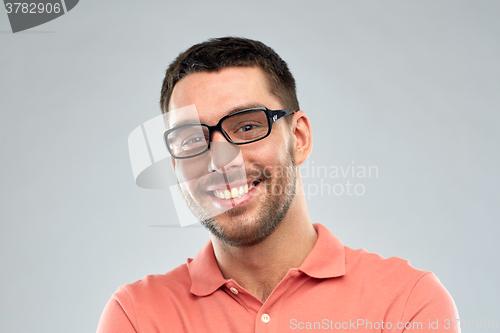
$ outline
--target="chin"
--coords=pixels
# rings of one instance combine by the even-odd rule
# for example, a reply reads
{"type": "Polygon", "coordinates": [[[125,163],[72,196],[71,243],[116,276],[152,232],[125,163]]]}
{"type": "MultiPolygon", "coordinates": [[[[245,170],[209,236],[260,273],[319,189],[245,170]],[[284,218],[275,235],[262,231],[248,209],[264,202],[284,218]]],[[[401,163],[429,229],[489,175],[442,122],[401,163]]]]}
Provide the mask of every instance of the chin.
{"type": "Polygon", "coordinates": [[[272,234],[283,219],[286,213],[279,214],[270,219],[268,215],[263,213],[257,215],[255,214],[243,214],[247,209],[244,207],[237,207],[217,217],[202,221],[202,224],[219,240],[228,245],[236,247],[247,247],[259,244],[272,234]]]}

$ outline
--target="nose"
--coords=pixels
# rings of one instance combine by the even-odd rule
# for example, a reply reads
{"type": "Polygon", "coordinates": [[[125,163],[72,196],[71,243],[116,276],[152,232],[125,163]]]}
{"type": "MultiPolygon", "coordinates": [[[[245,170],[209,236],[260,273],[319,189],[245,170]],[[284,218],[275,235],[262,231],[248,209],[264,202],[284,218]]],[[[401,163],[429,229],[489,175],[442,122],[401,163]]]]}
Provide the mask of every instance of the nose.
{"type": "Polygon", "coordinates": [[[232,168],[236,168],[241,166],[241,158],[237,158],[240,154],[240,147],[227,141],[223,134],[219,131],[215,131],[212,135],[212,139],[210,145],[210,159],[209,172],[215,172],[213,171],[224,172],[228,172],[232,168]]]}

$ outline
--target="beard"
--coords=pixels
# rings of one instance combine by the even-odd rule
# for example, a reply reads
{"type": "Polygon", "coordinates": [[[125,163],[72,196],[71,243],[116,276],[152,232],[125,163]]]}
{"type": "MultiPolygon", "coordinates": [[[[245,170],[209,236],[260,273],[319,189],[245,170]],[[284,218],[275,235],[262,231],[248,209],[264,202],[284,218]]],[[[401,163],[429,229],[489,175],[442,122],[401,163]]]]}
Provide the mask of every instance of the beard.
{"type": "MultiPolygon", "coordinates": [[[[243,177],[255,175],[261,179],[259,186],[260,194],[252,200],[259,199],[253,203],[259,205],[259,212],[255,214],[249,214],[250,208],[246,205],[234,207],[221,213],[205,208],[201,201],[196,199],[180,186],[181,193],[192,212],[211,233],[220,240],[229,245],[236,247],[246,247],[258,244],[271,235],[286,215],[296,194],[297,180],[297,173],[292,142],[289,141],[286,160],[283,166],[279,166],[281,172],[271,175],[261,166],[247,170],[246,174],[232,173],[223,174],[226,183],[231,183],[235,180],[243,177]],[[220,222],[226,219],[226,225],[220,222]]],[[[206,183],[198,183],[194,191],[201,197],[206,197],[205,188],[212,183],[218,183],[222,175],[206,183]]]]}

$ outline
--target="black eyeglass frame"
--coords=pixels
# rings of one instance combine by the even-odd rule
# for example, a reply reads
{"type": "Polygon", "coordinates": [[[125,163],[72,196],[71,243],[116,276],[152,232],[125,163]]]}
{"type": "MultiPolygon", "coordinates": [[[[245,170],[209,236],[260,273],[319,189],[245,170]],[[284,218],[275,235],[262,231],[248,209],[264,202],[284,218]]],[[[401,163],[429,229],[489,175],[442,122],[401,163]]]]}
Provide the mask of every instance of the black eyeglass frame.
{"type": "Polygon", "coordinates": [[[196,157],[201,155],[209,151],[212,140],[212,135],[214,131],[220,131],[228,142],[237,145],[241,145],[255,142],[263,139],[269,136],[271,132],[273,123],[281,118],[291,114],[293,114],[297,111],[281,110],[270,110],[264,107],[256,107],[238,111],[222,117],[219,121],[215,126],[211,126],[205,123],[197,123],[181,125],[168,130],[164,134],[164,141],[167,148],[171,156],[176,159],[186,159],[196,157]],[[245,142],[234,142],[224,130],[221,125],[224,120],[238,114],[244,113],[250,111],[263,111],[266,113],[268,122],[268,132],[262,137],[251,141],[245,142]],[[171,150],[168,143],[167,138],[170,133],[178,129],[192,126],[203,126],[207,127],[209,131],[209,135],[207,148],[203,151],[191,156],[185,157],[176,156],[171,150]]]}

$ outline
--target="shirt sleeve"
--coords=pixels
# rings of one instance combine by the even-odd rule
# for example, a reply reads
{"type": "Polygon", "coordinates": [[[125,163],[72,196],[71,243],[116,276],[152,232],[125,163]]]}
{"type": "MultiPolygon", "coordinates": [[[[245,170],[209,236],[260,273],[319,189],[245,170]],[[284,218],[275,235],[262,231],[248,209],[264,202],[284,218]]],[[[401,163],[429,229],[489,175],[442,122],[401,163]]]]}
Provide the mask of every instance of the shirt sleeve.
{"type": "Polygon", "coordinates": [[[434,274],[430,272],[424,275],[417,281],[409,295],[407,302],[402,315],[401,322],[407,326],[399,331],[407,333],[414,332],[423,332],[427,331],[437,333],[459,333],[460,331],[458,312],[452,297],[434,274]]]}
{"type": "Polygon", "coordinates": [[[111,298],[108,302],[101,316],[96,333],[139,333],[135,316],[134,306],[126,290],[120,288],[111,298]]]}

